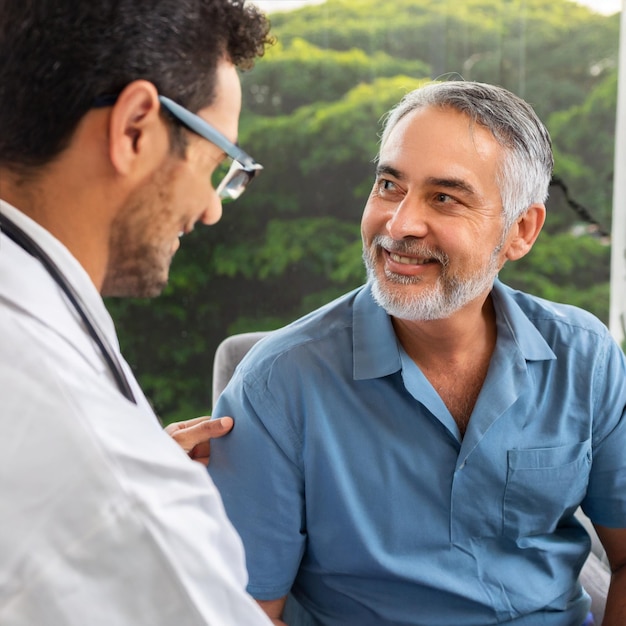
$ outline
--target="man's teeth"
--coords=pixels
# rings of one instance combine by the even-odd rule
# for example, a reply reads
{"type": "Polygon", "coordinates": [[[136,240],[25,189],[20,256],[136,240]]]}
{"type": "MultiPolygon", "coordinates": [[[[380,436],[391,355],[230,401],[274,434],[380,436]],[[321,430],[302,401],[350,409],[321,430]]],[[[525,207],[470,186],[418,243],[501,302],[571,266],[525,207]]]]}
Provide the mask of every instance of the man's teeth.
{"type": "Polygon", "coordinates": [[[178,234],[178,238],[182,238],[182,235],[183,237],[185,233],[184,232],[184,231],[180,231],[178,234]]]}
{"type": "Polygon", "coordinates": [[[393,261],[401,264],[414,265],[419,265],[431,263],[431,259],[417,259],[417,258],[401,256],[395,253],[390,253],[390,256],[393,261]]]}

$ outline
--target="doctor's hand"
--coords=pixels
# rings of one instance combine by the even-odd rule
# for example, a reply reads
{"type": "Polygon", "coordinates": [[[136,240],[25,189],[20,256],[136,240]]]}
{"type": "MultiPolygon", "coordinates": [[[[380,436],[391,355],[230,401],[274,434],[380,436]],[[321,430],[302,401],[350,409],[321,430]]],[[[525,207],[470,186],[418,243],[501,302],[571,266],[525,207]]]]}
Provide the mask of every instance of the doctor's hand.
{"type": "Polygon", "coordinates": [[[190,420],[172,423],[165,428],[165,432],[171,436],[183,449],[187,453],[191,459],[208,466],[210,455],[210,439],[223,436],[232,430],[235,421],[230,417],[223,417],[219,419],[212,419],[209,417],[199,417],[190,420]]]}

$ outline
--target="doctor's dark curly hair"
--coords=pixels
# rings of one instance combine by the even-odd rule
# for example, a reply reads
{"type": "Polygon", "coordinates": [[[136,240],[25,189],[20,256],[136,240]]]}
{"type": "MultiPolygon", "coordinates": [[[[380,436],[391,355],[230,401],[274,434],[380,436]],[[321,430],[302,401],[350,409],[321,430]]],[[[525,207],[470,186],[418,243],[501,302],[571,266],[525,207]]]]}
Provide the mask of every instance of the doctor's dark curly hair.
{"type": "Polygon", "coordinates": [[[271,42],[268,21],[258,9],[244,0],[0,0],[0,166],[21,170],[39,167],[49,162],[67,146],[78,123],[91,108],[98,97],[117,94],[132,81],[142,79],[152,82],[158,91],[194,111],[210,106],[215,96],[216,70],[219,60],[225,56],[242,69],[248,69],[271,42]]]}

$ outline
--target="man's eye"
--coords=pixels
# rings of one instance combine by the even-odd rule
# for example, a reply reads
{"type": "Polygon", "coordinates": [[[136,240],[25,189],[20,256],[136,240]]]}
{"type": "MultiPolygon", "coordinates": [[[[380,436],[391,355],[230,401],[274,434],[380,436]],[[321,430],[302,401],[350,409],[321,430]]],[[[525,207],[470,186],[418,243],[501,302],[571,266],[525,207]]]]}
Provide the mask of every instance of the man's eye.
{"type": "Polygon", "coordinates": [[[452,197],[447,194],[443,193],[439,193],[435,195],[435,200],[440,203],[447,203],[455,201],[452,197]]]}
{"type": "Polygon", "coordinates": [[[396,188],[395,184],[391,181],[386,179],[380,179],[378,182],[378,187],[380,191],[394,191],[396,188]]]}

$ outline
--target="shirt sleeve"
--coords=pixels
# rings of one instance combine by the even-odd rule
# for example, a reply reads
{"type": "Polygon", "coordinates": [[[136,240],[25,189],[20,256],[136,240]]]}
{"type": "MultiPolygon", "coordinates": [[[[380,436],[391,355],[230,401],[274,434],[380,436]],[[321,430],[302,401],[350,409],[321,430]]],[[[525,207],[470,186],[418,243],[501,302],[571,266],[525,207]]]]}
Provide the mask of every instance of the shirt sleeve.
{"type": "Polygon", "coordinates": [[[600,353],[605,357],[595,364],[595,370],[593,396],[594,400],[593,457],[587,495],[583,503],[583,509],[594,523],[613,528],[626,528],[626,359],[622,350],[608,335],[605,341],[605,349],[600,353]]]}
{"type": "Polygon", "coordinates": [[[238,370],[218,401],[214,413],[216,417],[228,415],[235,419],[234,430],[226,437],[213,441],[209,471],[223,498],[227,514],[243,540],[249,576],[248,591],[259,600],[271,600],[285,596],[293,584],[304,550],[306,539],[304,484],[301,457],[301,439],[294,426],[294,415],[289,415],[289,408],[279,404],[269,391],[264,367],[256,367],[257,376],[246,377],[238,370]]]}

